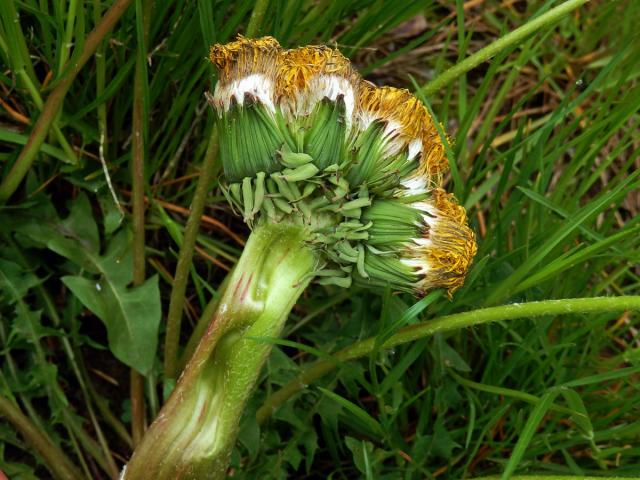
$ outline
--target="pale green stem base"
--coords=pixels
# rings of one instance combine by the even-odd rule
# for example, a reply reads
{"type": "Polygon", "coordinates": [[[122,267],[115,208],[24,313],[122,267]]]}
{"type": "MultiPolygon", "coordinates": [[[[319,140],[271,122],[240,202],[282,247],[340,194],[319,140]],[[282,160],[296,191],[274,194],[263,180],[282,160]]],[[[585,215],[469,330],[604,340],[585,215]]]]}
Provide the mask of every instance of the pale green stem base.
{"type": "Polygon", "coordinates": [[[255,229],[251,235],[240,260],[232,274],[218,309],[193,356],[187,365],[170,397],[132,457],[123,475],[123,480],[137,480],[220,479],[225,477],[229,459],[235,443],[240,418],[264,362],[271,348],[271,343],[258,341],[256,337],[278,337],[290,311],[309,281],[316,264],[315,256],[307,245],[304,229],[297,225],[264,225],[255,229]]]}

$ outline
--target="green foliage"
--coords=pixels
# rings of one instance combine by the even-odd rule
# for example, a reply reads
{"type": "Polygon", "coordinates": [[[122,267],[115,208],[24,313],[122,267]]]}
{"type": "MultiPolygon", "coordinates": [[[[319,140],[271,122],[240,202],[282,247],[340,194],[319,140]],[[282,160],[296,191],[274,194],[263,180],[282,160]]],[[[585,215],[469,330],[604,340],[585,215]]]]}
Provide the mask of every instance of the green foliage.
{"type": "MultiPolygon", "coordinates": [[[[161,315],[161,307],[157,276],[153,276],[140,286],[129,288],[132,280],[132,265],[131,236],[127,229],[120,229],[109,241],[102,254],[97,225],[93,217],[88,197],[82,192],[71,204],[68,217],[61,221],[51,204],[34,205],[24,214],[6,214],[2,220],[14,226],[13,233],[26,242],[31,241],[38,247],[48,249],[65,258],[76,266],[68,271],[87,272],[80,275],[64,275],[60,280],[80,302],[104,322],[107,330],[109,348],[119,360],[143,373],[148,373],[153,364],[156,353],[158,329],[161,315]]],[[[12,285],[16,298],[20,300],[33,285],[23,282],[19,285],[12,285]]],[[[17,265],[8,263],[4,273],[14,272],[17,265]]],[[[31,284],[38,279],[30,275],[31,284]]]]}
{"type": "MultiPolygon", "coordinates": [[[[449,187],[466,206],[479,240],[479,253],[464,286],[450,301],[440,294],[419,305],[409,296],[320,287],[306,293],[285,328],[289,343],[275,347],[244,420],[233,462],[235,478],[294,478],[309,475],[336,478],[467,478],[508,473],[586,476],[638,475],[640,464],[638,312],[548,316],[446,333],[346,362],[287,402],[259,427],[253,415],[268,397],[299,375],[306,363],[368,337],[384,339],[405,325],[487,306],[536,300],[637,294],[640,284],[638,177],[640,106],[638,27],[640,3],[593,1],[549,28],[545,27],[424,99],[451,138],[449,187]]],[[[0,394],[16,402],[32,423],[61,447],[88,478],[109,478],[130,454],[128,365],[147,373],[145,395],[149,420],[157,413],[164,380],[159,369],[160,311],[166,311],[179,244],[202,160],[213,141],[214,116],[202,95],[216,84],[206,57],[208,46],[245,32],[255,4],[252,0],[185,1],[155,2],[151,12],[144,83],[145,179],[149,206],[146,219],[147,281],[132,288],[130,220],[114,206],[99,158],[104,159],[119,201],[129,211],[132,124],[136,59],[141,53],[142,9],[129,8],[75,79],[24,182],[0,211],[0,394]]],[[[459,61],[559,2],[431,2],[271,0],[253,22],[258,31],[276,36],[284,47],[321,42],[338,46],[372,82],[419,89],[459,61]]],[[[5,0],[0,9],[0,89],[0,177],[7,178],[47,99],[85,43],[88,35],[112,2],[5,0]]],[[[210,297],[216,295],[226,271],[238,258],[237,236],[247,232],[227,208],[217,181],[212,183],[197,248],[190,274],[181,344],[185,345],[210,297]]],[[[0,421],[0,467],[11,478],[47,478],[48,473],[32,446],[4,420],[0,421]]]]}
{"type": "Polygon", "coordinates": [[[112,242],[104,257],[98,258],[96,266],[100,269],[101,275],[98,279],[90,279],[80,276],[65,276],[60,279],[80,301],[106,324],[110,349],[119,360],[143,373],[148,373],[151,369],[156,352],[158,330],[161,314],[160,299],[157,276],[153,276],[141,285],[130,289],[126,287],[130,283],[132,274],[130,252],[126,252],[127,244],[127,233],[122,231],[112,242]]]}

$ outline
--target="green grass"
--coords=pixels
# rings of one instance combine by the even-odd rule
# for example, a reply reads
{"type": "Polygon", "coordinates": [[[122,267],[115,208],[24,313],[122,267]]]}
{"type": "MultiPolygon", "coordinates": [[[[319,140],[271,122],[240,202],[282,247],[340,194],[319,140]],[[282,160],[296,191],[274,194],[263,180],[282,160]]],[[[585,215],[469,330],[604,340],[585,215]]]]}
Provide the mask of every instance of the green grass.
{"type": "Polygon", "coordinates": [[[215,71],[206,59],[209,44],[231,40],[237,33],[274,35],[284,47],[321,42],[339,47],[373,83],[408,87],[421,95],[450,137],[448,186],[466,207],[479,242],[479,254],[464,286],[451,300],[437,292],[420,301],[394,292],[314,286],[307,291],[285,327],[286,337],[277,343],[244,418],[232,465],[235,478],[478,478],[640,477],[640,351],[638,293],[640,289],[640,114],[640,3],[633,0],[593,1],[528,32],[526,24],[563,3],[558,1],[502,2],[425,2],[295,0],[130,2],[4,0],[0,12],[0,194],[0,467],[12,479],[63,478],[65,471],[80,478],[112,478],[129,456],[146,422],[153,420],[173,382],[163,371],[166,313],[183,320],[170,334],[182,354],[209,300],[218,296],[226,271],[238,259],[247,230],[226,205],[217,184],[216,142],[212,114],[202,94],[215,86],[215,71]],[[120,328],[85,308],[93,301],[120,307],[119,319],[135,333],[131,339],[112,338],[120,328]],[[101,19],[112,4],[132,3],[108,30],[101,19]],[[172,289],[179,254],[182,258],[187,290],[172,289]],[[109,192],[101,159],[107,168],[124,217],[109,192]],[[199,225],[188,217],[191,208],[210,217],[199,225]],[[516,43],[493,41],[515,31],[516,43]],[[160,297],[163,321],[154,311],[160,297]],[[27,143],[32,131],[42,144],[27,143]],[[136,311],[127,300],[146,307],[136,311]]]}

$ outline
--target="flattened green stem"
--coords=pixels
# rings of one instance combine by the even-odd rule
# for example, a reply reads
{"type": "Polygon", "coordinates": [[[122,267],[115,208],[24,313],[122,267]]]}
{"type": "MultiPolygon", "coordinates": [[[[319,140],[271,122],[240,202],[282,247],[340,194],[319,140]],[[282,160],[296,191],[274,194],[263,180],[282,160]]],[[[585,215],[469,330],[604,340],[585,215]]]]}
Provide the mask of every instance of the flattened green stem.
{"type": "MultiPolygon", "coordinates": [[[[505,321],[549,315],[588,313],[607,313],[628,310],[640,310],[640,296],[622,296],[620,297],[605,297],[553,300],[507,305],[482,309],[450,315],[409,326],[401,329],[382,345],[380,349],[388,349],[442,332],[447,332],[499,321],[505,321]]],[[[341,350],[333,355],[333,360],[321,360],[306,367],[298,377],[267,398],[257,413],[258,422],[262,423],[278,408],[292,396],[337,367],[342,362],[366,356],[374,350],[376,338],[370,338],[354,344],[341,350]]]]}
{"type": "Polygon", "coordinates": [[[563,3],[500,38],[489,45],[468,57],[447,70],[421,88],[421,92],[426,98],[452,82],[460,76],[491,58],[504,49],[519,43],[537,31],[553,24],[569,13],[588,2],[590,0],[568,0],[563,3]]]}
{"type": "Polygon", "coordinates": [[[194,328],[188,341],[182,353],[178,366],[181,371],[184,368],[195,351],[200,340],[204,334],[211,318],[212,318],[216,311],[219,303],[225,292],[230,280],[231,274],[228,274],[224,279],[218,288],[218,296],[214,297],[210,300],[194,328]]]}
{"type": "Polygon", "coordinates": [[[56,87],[48,97],[27,142],[15,163],[0,185],[0,204],[5,203],[18,187],[31,166],[48,133],[51,126],[63,105],[64,99],[76,76],[96,50],[100,43],[126,10],[132,0],[116,0],[102,18],[101,22],[89,33],[84,44],[83,49],[77,59],[60,80],[56,87]]]}
{"type": "Polygon", "coordinates": [[[201,168],[201,172],[190,209],[190,214],[185,228],[183,241],[179,255],[175,273],[173,287],[171,292],[166,331],[164,351],[164,373],[167,378],[175,378],[178,374],[177,368],[178,362],[178,349],[182,316],[189,273],[199,230],[200,221],[206,202],[208,193],[217,168],[217,153],[218,147],[216,130],[213,129],[201,168]]]}
{"type": "Polygon", "coordinates": [[[5,417],[25,439],[42,457],[47,467],[56,479],[73,480],[83,478],[82,474],[76,469],[68,458],[46,435],[46,434],[33,425],[29,419],[20,411],[20,409],[4,396],[0,396],[0,417],[5,417]]]}
{"type": "Polygon", "coordinates": [[[180,377],[174,390],[133,455],[124,473],[123,480],[140,480],[145,479],[170,480],[191,479],[196,480],[225,478],[229,459],[236,440],[239,420],[264,362],[271,348],[269,343],[257,341],[257,337],[278,337],[291,309],[311,278],[310,274],[317,267],[315,255],[309,247],[304,227],[286,224],[260,226],[255,228],[231,277],[217,309],[194,354],[180,377]]]}

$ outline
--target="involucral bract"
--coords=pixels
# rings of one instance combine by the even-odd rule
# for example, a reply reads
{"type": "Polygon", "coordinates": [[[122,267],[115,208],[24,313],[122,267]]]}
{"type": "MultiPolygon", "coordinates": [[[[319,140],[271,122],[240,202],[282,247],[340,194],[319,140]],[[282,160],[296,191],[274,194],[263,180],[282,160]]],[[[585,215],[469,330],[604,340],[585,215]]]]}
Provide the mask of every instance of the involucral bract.
{"type": "Polygon", "coordinates": [[[421,295],[433,288],[445,288],[450,294],[461,286],[476,252],[475,235],[468,225],[465,209],[441,187],[448,165],[443,142],[428,111],[421,101],[405,89],[378,87],[364,80],[338,50],[323,46],[310,46],[286,50],[273,38],[247,39],[240,36],[235,42],[211,46],[210,57],[219,74],[214,94],[207,97],[216,111],[219,136],[219,153],[225,172],[224,192],[231,204],[251,227],[261,222],[290,222],[306,226],[310,241],[322,263],[314,274],[317,282],[349,286],[352,281],[373,286],[387,286],[421,295]]]}

